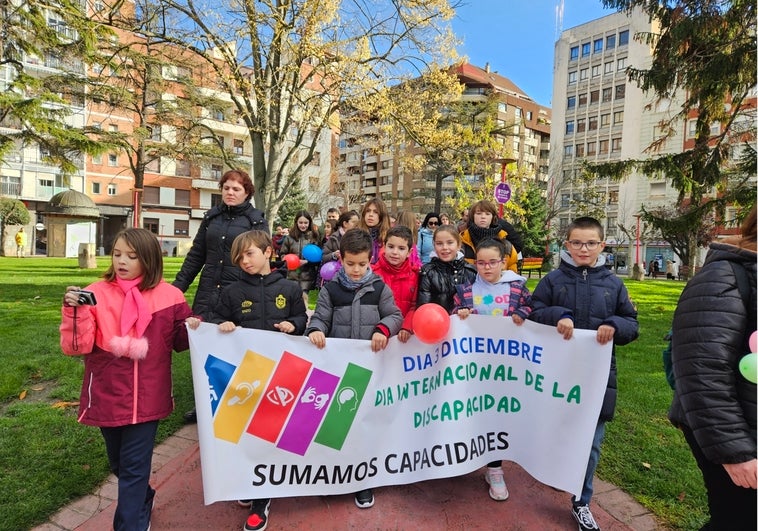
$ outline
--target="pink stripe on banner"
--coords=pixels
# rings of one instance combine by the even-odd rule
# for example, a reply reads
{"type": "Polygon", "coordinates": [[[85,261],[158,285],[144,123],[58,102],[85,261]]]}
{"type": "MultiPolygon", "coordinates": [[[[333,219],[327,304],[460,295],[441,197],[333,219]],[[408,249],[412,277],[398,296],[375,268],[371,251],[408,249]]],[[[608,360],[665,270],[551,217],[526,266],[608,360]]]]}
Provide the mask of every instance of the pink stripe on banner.
{"type": "Polygon", "coordinates": [[[314,367],[305,384],[277,446],[278,448],[303,456],[307,450],[321,422],[327,411],[334,392],[339,382],[339,377],[314,367]]]}

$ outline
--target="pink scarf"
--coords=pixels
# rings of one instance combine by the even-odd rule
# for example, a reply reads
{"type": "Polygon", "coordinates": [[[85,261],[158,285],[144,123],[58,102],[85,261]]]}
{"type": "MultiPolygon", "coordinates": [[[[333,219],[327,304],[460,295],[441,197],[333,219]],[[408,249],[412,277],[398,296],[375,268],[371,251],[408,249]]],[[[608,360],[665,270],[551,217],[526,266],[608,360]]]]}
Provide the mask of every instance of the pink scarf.
{"type": "Polygon", "coordinates": [[[143,335],[152,318],[151,312],[138,287],[143,277],[139,277],[132,280],[124,280],[116,277],[116,282],[125,294],[121,314],[121,336],[111,337],[110,344],[111,352],[118,357],[126,357],[139,360],[146,357],[148,349],[148,341],[143,335]]]}

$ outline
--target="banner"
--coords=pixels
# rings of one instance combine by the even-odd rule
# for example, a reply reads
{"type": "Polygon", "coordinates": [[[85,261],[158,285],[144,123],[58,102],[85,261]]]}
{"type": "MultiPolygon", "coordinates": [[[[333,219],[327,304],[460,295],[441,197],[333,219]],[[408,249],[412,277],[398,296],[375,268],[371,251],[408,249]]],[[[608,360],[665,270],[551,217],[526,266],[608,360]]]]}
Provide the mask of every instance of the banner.
{"type": "Polygon", "coordinates": [[[196,331],[189,330],[205,503],[237,499],[354,493],[362,489],[466,474],[498,459],[514,461],[540,482],[579,496],[609,372],[611,344],[598,345],[595,331],[575,330],[573,339],[566,341],[554,328],[527,321],[520,327],[501,317],[472,315],[465,321],[453,316],[447,338],[435,345],[422,344],[415,336],[405,345],[393,337],[384,351],[372,353],[369,341],[327,338],[325,349],[319,350],[306,337],[239,328],[232,333],[220,333],[215,325],[203,323],[196,331]]]}

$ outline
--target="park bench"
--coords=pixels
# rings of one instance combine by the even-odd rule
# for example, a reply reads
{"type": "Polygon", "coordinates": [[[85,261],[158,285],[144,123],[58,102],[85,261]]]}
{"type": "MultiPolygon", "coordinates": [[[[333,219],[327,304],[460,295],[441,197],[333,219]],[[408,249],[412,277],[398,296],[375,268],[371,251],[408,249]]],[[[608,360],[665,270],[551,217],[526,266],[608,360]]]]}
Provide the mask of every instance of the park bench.
{"type": "Polygon", "coordinates": [[[532,258],[523,258],[519,271],[519,273],[523,275],[525,271],[530,279],[532,271],[536,271],[540,279],[541,277],[543,262],[543,258],[534,257],[532,258]]]}
{"type": "Polygon", "coordinates": [[[678,280],[682,280],[687,281],[690,277],[690,267],[687,265],[681,265],[679,268],[677,278],[678,280]]]}

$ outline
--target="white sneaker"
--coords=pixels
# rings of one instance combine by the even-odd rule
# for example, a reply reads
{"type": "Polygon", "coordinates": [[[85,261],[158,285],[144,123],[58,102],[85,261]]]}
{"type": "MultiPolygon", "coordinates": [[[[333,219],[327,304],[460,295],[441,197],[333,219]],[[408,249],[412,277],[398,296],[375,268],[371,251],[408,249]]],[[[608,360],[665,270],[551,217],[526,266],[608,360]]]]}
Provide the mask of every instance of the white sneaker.
{"type": "Polygon", "coordinates": [[[490,487],[489,490],[489,495],[493,500],[500,501],[508,500],[509,493],[504,480],[504,473],[501,467],[493,468],[488,467],[485,473],[485,480],[490,487]]]}
{"type": "Polygon", "coordinates": [[[572,515],[577,522],[579,531],[599,531],[600,529],[591,512],[588,505],[572,506],[572,515]]]}

